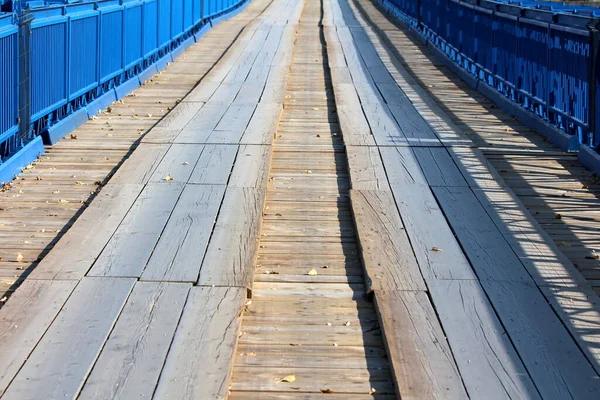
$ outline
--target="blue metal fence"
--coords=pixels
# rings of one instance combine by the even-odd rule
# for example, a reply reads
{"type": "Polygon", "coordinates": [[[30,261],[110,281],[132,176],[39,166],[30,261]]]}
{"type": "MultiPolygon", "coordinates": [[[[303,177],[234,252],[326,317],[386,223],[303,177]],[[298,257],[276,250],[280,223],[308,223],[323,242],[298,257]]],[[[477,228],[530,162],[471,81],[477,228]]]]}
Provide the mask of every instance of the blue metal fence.
{"type": "Polygon", "coordinates": [[[598,29],[600,8],[530,1],[450,0],[378,0],[417,29],[452,60],[478,79],[493,87],[515,103],[547,121],[570,135],[576,135],[579,143],[600,150],[600,114],[596,106],[600,100],[597,87],[600,76],[598,69],[598,29]],[[416,15],[414,4],[420,4],[416,15]]]}
{"type": "Polygon", "coordinates": [[[75,3],[71,0],[46,0],[43,6],[34,6],[37,2],[14,2],[15,12],[0,13],[0,180],[4,181],[12,175],[2,173],[3,167],[7,162],[14,162],[14,156],[35,139],[44,136],[46,143],[58,139],[48,133],[77,114],[79,123],[139,84],[149,76],[171,59],[171,53],[194,41],[197,35],[205,30],[210,21],[238,8],[249,0],[105,0],[75,3]]]}

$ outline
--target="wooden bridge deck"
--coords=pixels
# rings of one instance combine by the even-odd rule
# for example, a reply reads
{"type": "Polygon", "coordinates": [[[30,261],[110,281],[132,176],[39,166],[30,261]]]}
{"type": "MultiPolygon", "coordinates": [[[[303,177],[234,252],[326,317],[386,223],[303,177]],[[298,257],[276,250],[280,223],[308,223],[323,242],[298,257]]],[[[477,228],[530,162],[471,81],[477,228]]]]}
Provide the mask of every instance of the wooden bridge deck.
{"type": "Polygon", "coordinates": [[[1,194],[1,270],[5,293],[0,314],[0,395],[3,399],[130,398],[181,399],[333,399],[600,398],[600,318],[598,300],[598,183],[569,155],[561,152],[465,86],[367,0],[254,0],[242,14],[218,26],[158,76],[54,146],[1,194]]]}

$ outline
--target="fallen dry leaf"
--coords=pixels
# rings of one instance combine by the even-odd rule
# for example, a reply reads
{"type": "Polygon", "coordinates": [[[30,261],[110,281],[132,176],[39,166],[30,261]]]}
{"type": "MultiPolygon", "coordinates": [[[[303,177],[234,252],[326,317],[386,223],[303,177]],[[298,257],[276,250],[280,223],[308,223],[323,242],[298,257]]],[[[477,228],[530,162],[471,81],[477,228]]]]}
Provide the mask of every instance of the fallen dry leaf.
{"type": "Polygon", "coordinates": [[[168,175],[166,176],[165,176],[164,180],[167,181],[173,181],[174,179],[172,176],[168,175]]]}
{"type": "Polygon", "coordinates": [[[295,382],[296,378],[295,375],[289,375],[280,379],[279,382],[289,382],[287,383],[295,382]]]}
{"type": "Polygon", "coordinates": [[[70,137],[70,139],[74,139],[73,140],[78,138],[77,135],[73,134],[71,134],[70,137]]]}
{"type": "Polygon", "coordinates": [[[24,256],[20,253],[19,252],[16,258],[16,261],[19,262],[23,262],[24,260],[24,256]]]}
{"type": "Polygon", "coordinates": [[[325,394],[330,394],[335,393],[330,389],[321,389],[321,392],[325,394]]]}
{"type": "Polygon", "coordinates": [[[430,250],[438,252],[444,251],[440,248],[438,247],[432,247],[432,249],[430,250]]]}
{"type": "Polygon", "coordinates": [[[307,275],[314,276],[318,274],[316,270],[314,269],[310,269],[312,270],[308,271],[307,275]]]}

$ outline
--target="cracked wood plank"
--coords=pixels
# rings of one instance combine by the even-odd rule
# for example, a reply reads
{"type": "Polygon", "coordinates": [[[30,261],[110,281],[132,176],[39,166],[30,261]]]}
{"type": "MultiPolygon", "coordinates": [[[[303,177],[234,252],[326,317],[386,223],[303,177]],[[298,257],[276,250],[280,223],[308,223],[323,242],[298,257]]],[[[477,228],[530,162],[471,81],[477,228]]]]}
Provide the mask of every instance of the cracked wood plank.
{"type": "Polygon", "coordinates": [[[137,282],[88,379],[81,393],[80,398],[99,400],[113,398],[127,399],[142,398],[151,398],[158,380],[190,288],[190,284],[168,283],[149,283],[137,282]]]}
{"type": "Polygon", "coordinates": [[[351,187],[356,190],[389,190],[386,173],[377,147],[355,146],[350,146],[346,145],[346,151],[350,175],[351,187]]]}
{"type": "Polygon", "coordinates": [[[117,229],[143,188],[142,184],[118,184],[109,183],[97,195],[89,206],[35,269],[28,279],[80,279],[86,274],[117,229]]]}
{"type": "Polygon", "coordinates": [[[162,144],[142,143],[136,147],[132,154],[127,158],[119,168],[110,181],[111,184],[143,184],[147,183],[160,163],[170,146],[169,144],[162,144]]]}
{"type": "Polygon", "coordinates": [[[410,149],[412,150],[416,158],[429,185],[433,187],[438,186],[450,187],[454,186],[467,187],[468,185],[460,171],[445,148],[423,147],[415,147],[410,149]]]}
{"type": "Polygon", "coordinates": [[[204,145],[192,144],[173,144],[167,152],[160,163],[155,170],[149,181],[152,182],[168,182],[164,179],[168,176],[174,179],[170,182],[187,182],[204,148],[204,145]]]}
{"type": "Polygon", "coordinates": [[[237,187],[266,188],[267,179],[271,162],[272,150],[271,146],[259,145],[241,145],[229,180],[228,187],[237,187]]]}
{"type": "Polygon", "coordinates": [[[352,209],[359,241],[359,245],[367,278],[365,283],[368,291],[389,290],[425,290],[426,288],[411,246],[396,207],[391,191],[367,191],[351,190],[352,209]]]}
{"type": "Polygon", "coordinates": [[[0,397],[27,359],[48,327],[52,322],[76,286],[77,281],[49,281],[28,279],[19,287],[11,297],[9,302],[0,310],[0,364],[3,368],[0,372],[0,397]]]}
{"type": "Polygon", "coordinates": [[[204,256],[223,197],[225,190],[225,185],[187,185],[178,201],[141,277],[142,280],[155,281],[197,282],[201,261],[204,256]]]}
{"type": "Polygon", "coordinates": [[[399,395],[403,399],[465,399],[467,395],[451,351],[429,298],[424,291],[375,291],[376,307],[379,313],[387,349],[399,395]]]}
{"type": "Polygon", "coordinates": [[[451,348],[457,365],[470,398],[475,399],[537,399],[541,398],[538,392],[481,287],[478,281],[464,280],[429,280],[428,284],[434,305],[451,348]]]}
{"type": "Polygon", "coordinates": [[[71,296],[50,326],[24,365],[3,395],[3,399],[16,399],[23,400],[76,398],[80,391],[133,286],[136,280],[127,278],[90,278],[84,277],[79,283],[71,296]]]}
{"type": "Polygon", "coordinates": [[[198,184],[211,184],[215,185],[222,184],[227,184],[229,177],[238,149],[238,145],[231,145],[211,144],[205,146],[187,183],[198,184]]]}
{"type": "Polygon", "coordinates": [[[202,265],[198,284],[207,286],[211,285],[250,288],[252,285],[255,267],[255,260],[258,243],[262,213],[265,195],[263,188],[242,188],[228,187],[226,191],[222,206],[202,265]]]}
{"type": "Polygon", "coordinates": [[[245,290],[241,288],[211,287],[192,287],[162,372],[154,397],[174,399],[209,398],[227,398],[231,374],[240,324],[240,315],[245,297],[245,290]]]}
{"type": "Polygon", "coordinates": [[[385,169],[390,185],[398,184],[405,185],[419,185],[428,186],[425,176],[411,148],[405,147],[381,147],[380,151],[385,169]]]}
{"type": "Polygon", "coordinates": [[[143,270],[176,203],[183,189],[183,183],[150,183],[144,189],[94,264],[87,276],[106,276],[139,277],[143,270]]]}

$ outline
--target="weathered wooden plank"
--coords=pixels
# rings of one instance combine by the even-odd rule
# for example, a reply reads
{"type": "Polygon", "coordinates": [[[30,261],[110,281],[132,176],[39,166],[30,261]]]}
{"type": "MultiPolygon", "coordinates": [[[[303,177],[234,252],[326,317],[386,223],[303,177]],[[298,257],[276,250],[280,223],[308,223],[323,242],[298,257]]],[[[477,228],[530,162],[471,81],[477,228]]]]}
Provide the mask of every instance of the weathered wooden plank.
{"type": "Polygon", "coordinates": [[[427,147],[414,147],[412,150],[416,158],[429,185],[433,187],[438,186],[446,186],[444,187],[459,186],[466,187],[467,183],[456,165],[445,148],[427,147]]]}
{"type": "Polygon", "coordinates": [[[154,250],[146,268],[141,276],[141,280],[196,282],[199,273],[201,260],[203,259],[217,214],[225,191],[225,185],[187,185],[184,189],[154,250]]]}
{"type": "Polygon", "coordinates": [[[256,107],[256,104],[242,105],[237,105],[233,104],[229,108],[215,128],[215,130],[224,130],[244,132],[252,116],[256,107]]]}
{"type": "Polygon", "coordinates": [[[100,254],[143,189],[143,184],[128,184],[122,185],[110,183],[101,190],[90,205],[70,228],[60,240],[33,271],[29,279],[80,279],[87,273],[95,260],[100,254]]]}
{"type": "Polygon", "coordinates": [[[482,206],[470,188],[460,187],[438,187],[432,189],[444,213],[478,276],[480,280],[524,282],[533,283],[531,277],[482,206]]]}
{"type": "Polygon", "coordinates": [[[265,188],[267,182],[272,152],[271,146],[261,145],[241,145],[238,152],[228,185],[228,187],[238,187],[265,188]]]}
{"type": "Polygon", "coordinates": [[[83,278],[77,286],[65,305],[42,338],[4,394],[2,399],[53,399],[76,398],[133,286],[135,279],[111,278],[83,278]]]}
{"type": "MultiPolygon", "coordinates": [[[[184,128],[205,104],[203,101],[190,101],[186,96],[186,101],[178,103],[155,127],[160,129],[177,131],[184,128]]],[[[203,87],[203,84],[199,85],[203,87]]]]}
{"type": "Polygon", "coordinates": [[[169,144],[163,144],[141,143],[120,167],[111,179],[111,184],[143,184],[147,183],[164,156],[167,152],[170,146],[169,144]]]}
{"type": "Polygon", "coordinates": [[[451,352],[435,312],[426,293],[422,291],[375,291],[376,306],[380,316],[383,332],[399,395],[403,399],[463,399],[467,397],[462,381],[451,352]]]}
{"type": "Polygon", "coordinates": [[[195,144],[173,144],[169,149],[148,181],[153,182],[187,182],[199,157],[203,151],[205,145],[195,144]]]}
{"type": "Polygon", "coordinates": [[[346,150],[348,161],[348,165],[350,173],[350,179],[352,188],[356,190],[389,190],[389,186],[379,151],[376,147],[352,146],[346,146],[346,150]]]}
{"type": "Polygon", "coordinates": [[[88,274],[90,276],[106,276],[139,277],[147,262],[172,211],[183,189],[183,183],[164,184],[158,183],[150,183],[144,189],[119,227],[102,252],[88,274]]]}
{"type": "Polygon", "coordinates": [[[407,146],[409,141],[402,130],[398,125],[393,115],[387,105],[383,101],[379,102],[373,102],[364,96],[364,91],[358,91],[361,100],[363,109],[372,131],[373,135],[378,146],[407,146]]]}
{"type": "Polygon", "coordinates": [[[222,206],[201,268],[199,280],[199,285],[231,286],[249,288],[253,280],[256,250],[258,245],[257,240],[259,236],[261,218],[264,201],[264,188],[238,188],[230,187],[226,191],[222,206]]]}
{"type": "Polygon", "coordinates": [[[261,101],[258,105],[240,141],[240,144],[271,144],[276,132],[282,108],[281,103],[262,103],[261,101]]]}
{"type": "Polygon", "coordinates": [[[240,130],[213,130],[210,134],[206,140],[207,143],[214,144],[238,144],[244,132],[240,130]]]}
{"type": "Polygon", "coordinates": [[[140,283],[136,284],[81,392],[80,398],[91,399],[100,399],[119,398],[123,399],[144,398],[151,398],[158,380],[190,288],[189,284],[165,283],[140,283]]]}
{"type": "Polygon", "coordinates": [[[479,399],[504,399],[508,398],[531,399],[541,398],[528,374],[503,327],[499,321],[478,282],[470,280],[429,280],[428,284],[436,311],[448,340],[463,381],[470,398],[479,399]]]}
{"type": "Polygon", "coordinates": [[[75,287],[77,281],[48,281],[28,279],[19,287],[0,311],[0,362],[3,367],[0,373],[0,394],[1,396],[27,359],[48,327],[52,322],[75,287]]]}
{"type": "Polygon", "coordinates": [[[356,229],[366,274],[366,283],[367,291],[390,290],[425,290],[426,288],[411,246],[399,215],[391,192],[382,190],[375,191],[359,190],[351,190],[351,200],[356,229]]]}
{"type": "Polygon", "coordinates": [[[207,138],[217,125],[229,107],[229,104],[224,102],[211,102],[204,105],[199,111],[175,139],[174,143],[205,143],[207,138]]]}
{"type": "Polygon", "coordinates": [[[483,281],[482,284],[522,360],[543,398],[597,398],[600,393],[600,380],[597,373],[585,357],[540,292],[532,285],[523,283],[507,282],[483,281]]]}
{"type": "Polygon", "coordinates": [[[391,184],[395,200],[423,275],[427,282],[432,279],[476,279],[476,277],[436,201],[428,187],[419,185],[403,185],[391,184]]]}
{"type": "Polygon", "coordinates": [[[386,148],[382,147],[380,151],[390,185],[419,185],[428,186],[425,176],[411,148],[401,147],[394,148],[390,147],[386,148]]]}
{"type": "Polygon", "coordinates": [[[495,169],[478,149],[463,147],[452,147],[447,149],[452,158],[470,187],[475,188],[500,188],[505,187],[504,182],[495,169]]]}
{"type": "Polygon", "coordinates": [[[226,184],[229,178],[230,172],[234,163],[238,149],[238,145],[224,145],[213,144],[206,145],[196,164],[188,182],[195,184],[226,184]]]}
{"type": "Polygon", "coordinates": [[[239,288],[212,287],[193,287],[191,290],[162,372],[154,397],[174,399],[207,398],[227,398],[231,372],[240,323],[240,313],[246,291],[239,288]]]}

